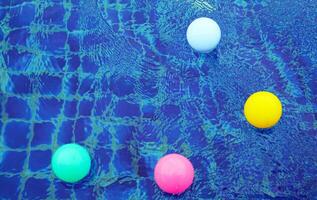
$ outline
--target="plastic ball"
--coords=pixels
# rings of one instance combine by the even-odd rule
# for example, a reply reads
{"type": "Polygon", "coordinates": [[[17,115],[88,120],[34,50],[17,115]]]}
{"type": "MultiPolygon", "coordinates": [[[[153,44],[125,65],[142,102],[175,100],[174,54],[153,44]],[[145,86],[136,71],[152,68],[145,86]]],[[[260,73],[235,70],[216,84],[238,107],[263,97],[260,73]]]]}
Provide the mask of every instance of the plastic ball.
{"type": "Polygon", "coordinates": [[[254,126],[258,128],[270,128],[277,124],[280,119],[282,115],[282,105],[278,97],[272,93],[264,91],[260,91],[253,94],[248,98],[244,106],[244,114],[248,122],[254,126]]]}
{"type": "Polygon", "coordinates": [[[194,176],[194,170],[193,166],[189,160],[185,157],[179,154],[168,154],[159,160],[155,167],[154,174],[154,178],[159,188],[165,192],[172,194],[180,194],[190,187],[193,182],[194,176]]]}
{"type": "Polygon", "coordinates": [[[221,30],[218,24],[213,20],[209,18],[203,17],[195,20],[190,24],[187,30],[187,40],[190,46],[195,50],[202,53],[206,53],[210,52],[216,48],[220,41],[221,37],[221,30]]]}
{"type": "Polygon", "coordinates": [[[77,144],[72,143],[70,144],[66,144],[58,148],[55,153],[54,153],[51,161],[52,169],[55,175],[60,179],[66,182],[73,183],[77,182],[84,178],[89,173],[91,165],[91,159],[87,150],[83,147],[77,144]]]}

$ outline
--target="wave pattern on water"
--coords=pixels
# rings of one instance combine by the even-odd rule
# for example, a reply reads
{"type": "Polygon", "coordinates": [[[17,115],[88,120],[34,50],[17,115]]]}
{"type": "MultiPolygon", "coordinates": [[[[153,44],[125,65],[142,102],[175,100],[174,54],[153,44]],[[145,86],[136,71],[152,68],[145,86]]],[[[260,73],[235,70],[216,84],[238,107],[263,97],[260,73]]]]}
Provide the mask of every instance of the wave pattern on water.
{"type": "Polygon", "coordinates": [[[310,0],[297,1],[193,0],[113,0],[51,1],[37,0],[17,1],[0,0],[0,9],[0,199],[223,199],[314,199],[317,195],[317,64],[317,12],[317,4],[310,0]],[[177,152],[189,157],[195,168],[195,181],[192,187],[181,196],[168,196],[159,190],[153,181],[153,169],[158,159],[165,153],[177,152]],[[87,147],[93,159],[92,169],[88,177],[76,185],[65,184],[55,178],[51,171],[50,157],[59,145],[74,141],[87,147]],[[267,90],[276,93],[282,101],[284,108],[283,118],[275,128],[263,131],[252,128],[245,120],[242,112],[244,102],[249,95],[259,90],[267,90]],[[203,16],[211,17],[219,22],[223,35],[219,47],[212,53],[203,55],[193,52],[186,40],[186,28],[193,19],[203,16]]]}

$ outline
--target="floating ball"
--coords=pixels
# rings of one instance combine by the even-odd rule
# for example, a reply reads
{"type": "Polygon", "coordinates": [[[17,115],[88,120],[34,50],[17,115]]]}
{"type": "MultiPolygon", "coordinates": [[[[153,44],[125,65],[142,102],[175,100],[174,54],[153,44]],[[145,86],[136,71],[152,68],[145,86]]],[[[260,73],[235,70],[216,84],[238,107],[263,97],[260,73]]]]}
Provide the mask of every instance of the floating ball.
{"type": "Polygon", "coordinates": [[[91,165],[91,159],[87,150],[83,147],[77,144],[71,143],[72,144],[67,144],[60,147],[57,150],[53,155],[51,162],[53,172],[58,178],[66,182],[73,183],[80,181],[82,179],[89,173],[91,165]]]}
{"type": "Polygon", "coordinates": [[[258,128],[269,128],[274,126],[280,120],[282,113],[282,105],[278,97],[272,93],[264,91],[260,91],[253,94],[248,98],[244,106],[244,114],[248,122],[254,126],[258,128]]]}
{"type": "Polygon", "coordinates": [[[206,53],[210,52],[216,48],[219,43],[221,36],[221,31],[219,25],[213,20],[209,18],[203,17],[202,17],[193,21],[189,26],[187,30],[187,40],[190,46],[195,50],[202,53],[206,53]]]}
{"type": "Polygon", "coordinates": [[[194,170],[193,166],[189,160],[183,156],[179,154],[168,154],[160,159],[156,165],[154,172],[154,178],[156,182],[160,189],[161,189],[165,192],[172,194],[179,194],[183,193],[186,189],[190,187],[193,182],[194,176],[194,170]]]}

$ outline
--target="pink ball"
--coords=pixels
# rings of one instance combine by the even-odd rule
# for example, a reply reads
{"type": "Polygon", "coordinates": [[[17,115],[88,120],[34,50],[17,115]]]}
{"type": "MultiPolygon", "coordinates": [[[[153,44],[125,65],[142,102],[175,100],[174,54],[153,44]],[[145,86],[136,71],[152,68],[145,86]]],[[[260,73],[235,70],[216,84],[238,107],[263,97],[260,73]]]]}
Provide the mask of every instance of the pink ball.
{"type": "Polygon", "coordinates": [[[189,160],[185,157],[179,154],[168,154],[159,160],[155,167],[154,174],[154,178],[158,186],[165,192],[173,194],[179,194],[183,193],[186,189],[190,187],[193,182],[194,176],[194,170],[193,166],[189,160]]]}

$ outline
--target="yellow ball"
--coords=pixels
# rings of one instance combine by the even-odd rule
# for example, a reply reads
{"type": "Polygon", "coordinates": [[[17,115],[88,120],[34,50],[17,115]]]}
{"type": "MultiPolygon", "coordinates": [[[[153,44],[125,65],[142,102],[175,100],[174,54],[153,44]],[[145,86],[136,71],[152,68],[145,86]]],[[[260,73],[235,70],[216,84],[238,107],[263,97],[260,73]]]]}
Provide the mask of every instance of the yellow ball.
{"type": "Polygon", "coordinates": [[[244,106],[244,114],[248,122],[254,126],[258,128],[270,128],[274,126],[280,120],[282,113],[282,105],[280,101],[277,96],[272,93],[264,91],[260,91],[253,94],[248,98],[244,106]]]}

